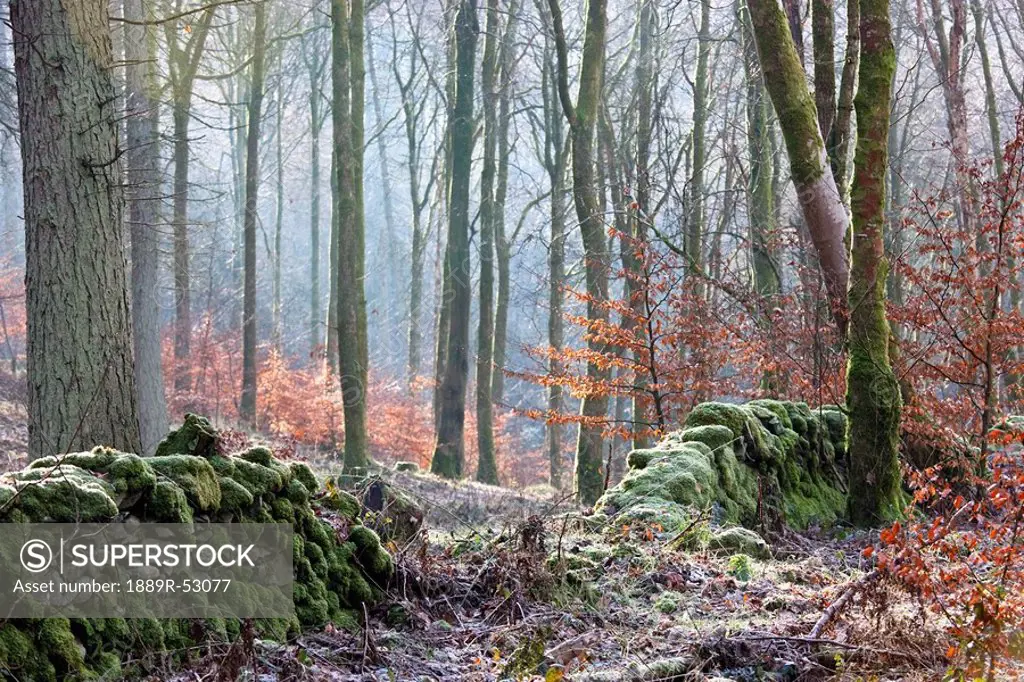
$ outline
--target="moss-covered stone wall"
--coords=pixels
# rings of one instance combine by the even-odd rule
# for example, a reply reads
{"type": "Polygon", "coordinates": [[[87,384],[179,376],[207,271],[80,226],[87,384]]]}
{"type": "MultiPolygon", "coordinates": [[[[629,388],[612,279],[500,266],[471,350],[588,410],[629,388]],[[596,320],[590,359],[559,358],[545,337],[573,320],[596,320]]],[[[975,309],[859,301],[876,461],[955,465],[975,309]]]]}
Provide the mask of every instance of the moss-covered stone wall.
{"type": "MultiPolygon", "coordinates": [[[[263,637],[282,639],[304,628],[322,626],[330,621],[341,627],[355,627],[362,604],[377,601],[393,571],[392,560],[374,531],[360,524],[357,498],[333,487],[323,492],[313,471],[305,463],[279,461],[266,447],[254,447],[230,457],[219,453],[217,433],[206,419],[188,414],[184,424],[161,443],[155,457],[145,458],[104,448],[36,460],[26,470],[0,475],[0,522],[96,522],[138,520],[145,522],[290,523],[294,528],[295,618],[256,621],[256,629],[263,637]]],[[[0,621],[0,678],[29,682],[107,678],[158,671],[168,660],[167,651],[201,650],[203,642],[229,640],[240,633],[238,620],[53,619],[0,621]]]]}
{"type": "Polygon", "coordinates": [[[711,508],[717,521],[736,523],[753,528],[785,524],[800,529],[814,523],[831,524],[845,515],[846,503],[847,420],[839,408],[833,406],[811,409],[804,403],[758,400],[744,404],[704,403],[693,408],[682,430],[669,434],[653,448],[632,451],[628,458],[629,470],[621,482],[607,491],[597,503],[597,510],[612,516],[658,523],[667,528],[682,526],[699,510],[711,508]]]}

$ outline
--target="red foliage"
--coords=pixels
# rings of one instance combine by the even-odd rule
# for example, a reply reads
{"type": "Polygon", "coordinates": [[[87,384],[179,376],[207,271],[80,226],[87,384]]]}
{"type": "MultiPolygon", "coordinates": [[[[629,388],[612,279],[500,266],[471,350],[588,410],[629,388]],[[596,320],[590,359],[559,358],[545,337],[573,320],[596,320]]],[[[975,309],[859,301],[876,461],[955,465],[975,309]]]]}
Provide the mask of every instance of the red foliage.
{"type": "Polygon", "coordinates": [[[26,330],[26,320],[24,278],[24,270],[14,264],[11,255],[0,257],[0,358],[10,362],[13,358],[20,365],[24,365],[23,357],[25,352],[26,330]]]}

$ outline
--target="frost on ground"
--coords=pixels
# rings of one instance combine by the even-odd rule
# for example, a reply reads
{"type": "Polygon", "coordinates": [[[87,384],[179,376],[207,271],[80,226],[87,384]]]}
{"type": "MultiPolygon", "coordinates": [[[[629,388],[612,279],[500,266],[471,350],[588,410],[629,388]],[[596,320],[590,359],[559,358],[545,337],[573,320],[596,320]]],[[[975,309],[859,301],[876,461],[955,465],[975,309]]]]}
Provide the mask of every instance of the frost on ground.
{"type": "Polygon", "coordinates": [[[470,483],[452,485],[427,474],[381,472],[387,483],[424,506],[426,521],[414,538],[391,540],[398,570],[384,602],[366,611],[357,632],[328,627],[283,645],[252,641],[214,650],[177,679],[184,680],[220,669],[226,660],[252,680],[465,680],[469,681],[512,680],[814,680],[837,679],[919,680],[934,679],[944,668],[945,635],[926,626],[905,595],[874,579],[860,552],[870,539],[864,535],[812,532],[771,537],[770,554],[759,558],[714,545],[705,520],[699,517],[688,527],[670,532],[655,524],[612,525],[552,494],[531,495],[470,483]]]}

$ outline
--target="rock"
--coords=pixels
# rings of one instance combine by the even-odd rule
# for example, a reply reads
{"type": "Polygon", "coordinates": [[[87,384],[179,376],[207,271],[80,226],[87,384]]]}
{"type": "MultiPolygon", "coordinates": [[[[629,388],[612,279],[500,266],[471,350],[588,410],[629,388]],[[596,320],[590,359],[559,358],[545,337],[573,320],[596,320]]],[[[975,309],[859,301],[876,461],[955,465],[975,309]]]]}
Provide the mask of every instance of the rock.
{"type": "Polygon", "coordinates": [[[832,524],[844,517],[846,509],[844,472],[846,468],[846,417],[837,407],[827,406],[812,410],[806,404],[771,400],[757,400],[746,404],[704,403],[693,408],[682,430],[668,434],[657,446],[631,452],[627,460],[630,468],[620,483],[607,491],[595,509],[617,519],[637,518],[671,527],[707,508],[715,510],[719,521],[754,526],[767,520],[768,525],[804,528],[812,524],[832,524]]]}
{"type": "MultiPolygon", "coordinates": [[[[319,628],[332,621],[338,627],[356,629],[364,603],[378,602],[395,568],[376,531],[360,524],[360,500],[347,493],[321,494],[315,475],[306,464],[280,462],[271,450],[260,445],[233,457],[217,453],[217,433],[206,419],[188,414],[184,424],[159,444],[157,456],[145,458],[104,448],[34,461],[23,471],[0,474],[0,522],[162,522],[187,523],[192,521],[290,523],[295,531],[293,547],[295,618],[254,620],[258,636],[281,641],[305,628],[319,628]]],[[[55,682],[67,679],[120,678],[122,652],[151,652],[131,664],[139,677],[156,671],[169,651],[188,651],[208,641],[227,641],[239,636],[241,623],[232,619],[187,620],[125,619],[57,619],[0,622],[0,670],[15,670],[24,682],[55,682]]]]}
{"type": "Polygon", "coordinates": [[[377,531],[385,540],[403,543],[414,537],[420,530],[424,517],[424,512],[412,497],[394,485],[376,477],[370,477],[360,483],[358,487],[360,499],[364,508],[373,515],[367,513],[366,523],[377,531]]]}
{"type": "Polygon", "coordinates": [[[740,527],[733,527],[713,533],[706,544],[710,550],[733,554],[744,554],[756,558],[764,559],[770,557],[769,545],[756,532],[740,527]]]}
{"type": "Polygon", "coordinates": [[[394,469],[396,472],[417,473],[421,470],[417,463],[408,461],[399,461],[394,464],[394,469]]]}

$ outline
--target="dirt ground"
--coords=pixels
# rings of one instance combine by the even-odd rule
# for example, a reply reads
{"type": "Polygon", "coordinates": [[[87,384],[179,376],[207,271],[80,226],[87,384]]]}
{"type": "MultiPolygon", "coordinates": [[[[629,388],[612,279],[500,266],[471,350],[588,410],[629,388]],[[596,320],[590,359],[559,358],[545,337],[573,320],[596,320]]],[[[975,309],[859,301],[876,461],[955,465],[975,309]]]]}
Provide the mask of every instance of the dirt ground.
{"type": "MultiPolygon", "coordinates": [[[[606,527],[551,491],[536,496],[467,482],[454,486],[429,475],[387,474],[389,480],[426,509],[426,530],[395,549],[398,571],[385,602],[363,614],[367,627],[355,634],[329,627],[285,645],[253,642],[245,659],[248,679],[365,681],[520,680],[570,681],[737,680],[742,682],[816,680],[935,680],[943,678],[947,640],[906,595],[876,579],[860,552],[871,539],[863,534],[815,533],[772,538],[772,557],[762,560],[673,549],[680,539],[656,527],[606,527]]],[[[180,679],[207,679],[226,655],[223,651],[211,653],[180,679]]]]}

